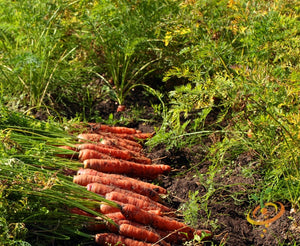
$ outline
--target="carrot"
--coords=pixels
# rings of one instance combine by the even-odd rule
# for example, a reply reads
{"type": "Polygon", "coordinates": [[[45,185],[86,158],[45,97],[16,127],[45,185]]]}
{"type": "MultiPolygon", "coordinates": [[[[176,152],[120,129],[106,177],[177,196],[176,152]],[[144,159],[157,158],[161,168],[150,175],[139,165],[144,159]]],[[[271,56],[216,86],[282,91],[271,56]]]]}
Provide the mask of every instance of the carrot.
{"type": "Polygon", "coordinates": [[[138,133],[132,134],[128,135],[130,134],[126,134],[122,133],[124,134],[118,133],[120,134],[115,134],[116,137],[123,138],[133,141],[143,140],[151,138],[156,133],[154,132],[152,133],[138,133]]]}
{"type": "Polygon", "coordinates": [[[120,212],[114,212],[116,213],[112,213],[106,214],[107,217],[114,220],[115,221],[125,220],[126,219],[122,213],[120,212]]]}
{"type": "MultiPolygon", "coordinates": [[[[106,217],[114,221],[116,223],[114,224],[109,222],[105,220],[98,221],[101,223],[90,223],[87,225],[87,229],[91,231],[98,232],[102,230],[107,230],[107,229],[111,232],[118,232],[119,230],[119,229],[118,225],[120,224],[119,221],[124,221],[125,219],[125,218],[122,213],[118,211],[119,212],[105,213],[105,215],[106,217]]],[[[97,220],[96,222],[98,222],[97,220]]]]}
{"type": "Polygon", "coordinates": [[[153,245],[151,243],[147,243],[140,241],[128,238],[112,233],[100,233],[95,235],[95,242],[99,245],[116,245],[135,246],[149,246],[153,245]]]}
{"type": "Polygon", "coordinates": [[[82,133],[77,136],[77,137],[81,142],[85,140],[86,141],[96,142],[100,142],[103,138],[103,136],[99,134],[87,133],[82,133]]]}
{"type": "Polygon", "coordinates": [[[78,146],[78,149],[81,150],[86,150],[86,149],[90,150],[94,150],[107,155],[122,159],[126,160],[130,160],[132,157],[132,156],[129,151],[113,149],[108,147],[88,143],[89,144],[82,144],[78,146]]]}
{"type": "Polygon", "coordinates": [[[108,193],[115,191],[122,194],[141,199],[149,200],[150,199],[152,201],[149,197],[139,194],[129,190],[122,189],[112,185],[107,185],[99,183],[91,183],[86,186],[88,190],[97,194],[104,196],[108,193]]]}
{"type": "Polygon", "coordinates": [[[114,144],[119,145],[128,149],[131,150],[138,152],[142,149],[142,145],[139,143],[135,141],[130,140],[122,138],[115,137],[111,135],[107,136],[108,135],[103,135],[107,137],[105,138],[108,139],[114,142],[114,144]]]}
{"type": "Polygon", "coordinates": [[[144,200],[136,197],[132,197],[128,195],[123,194],[115,191],[108,193],[105,196],[105,198],[112,201],[119,202],[126,204],[132,204],[141,208],[145,210],[160,210],[165,212],[169,212],[172,210],[171,209],[159,203],[155,202],[151,200],[150,201],[145,199],[144,200]]]}
{"type": "Polygon", "coordinates": [[[96,193],[100,195],[105,195],[107,193],[111,192],[115,190],[122,190],[114,186],[110,185],[106,185],[99,183],[88,183],[90,184],[86,185],[88,191],[90,191],[96,193]]]}
{"type": "Polygon", "coordinates": [[[89,159],[109,159],[113,158],[108,155],[100,152],[99,152],[95,150],[89,149],[83,149],[79,151],[79,157],[78,155],[79,160],[83,161],[89,159]]]}
{"type": "MultiPolygon", "coordinates": [[[[107,215],[105,214],[117,213],[122,211],[118,208],[111,206],[107,204],[101,204],[99,210],[100,211],[96,210],[96,211],[101,212],[101,213],[107,215]]],[[[161,210],[150,210],[146,211],[149,212],[149,213],[161,216],[162,214],[161,210]]],[[[121,206],[123,205],[127,205],[120,202],[117,203],[121,206]]]]}
{"type": "Polygon", "coordinates": [[[153,243],[158,242],[156,241],[160,240],[160,236],[158,234],[151,231],[143,228],[141,227],[137,227],[137,226],[125,223],[123,223],[119,225],[119,234],[128,237],[133,238],[137,240],[153,243]]]}
{"type": "Polygon", "coordinates": [[[126,180],[114,179],[115,178],[102,177],[90,175],[78,175],[73,177],[73,182],[83,186],[85,186],[91,183],[100,183],[108,185],[113,185],[123,189],[132,191],[142,195],[144,195],[152,199],[157,201],[160,199],[159,194],[155,191],[146,187],[139,185],[138,184],[134,185],[126,180]]]}
{"type": "Polygon", "coordinates": [[[132,182],[135,185],[139,184],[140,185],[145,187],[146,188],[152,189],[157,192],[162,194],[166,194],[168,192],[163,187],[156,185],[132,178],[122,175],[116,174],[112,174],[100,172],[93,169],[87,168],[81,168],[77,171],[77,175],[92,175],[102,177],[109,177],[117,179],[126,180],[128,180],[128,182],[132,182]]]}
{"type": "Polygon", "coordinates": [[[138,131],[133,128],[124,127],[118,126],[110,126],[102,124],[96,123],[89,123],[89,124],[92,128],[93,132],[107,132],[123,134],[136,134],[137,132],[138,131]]]}
{"type": "Polygon", "coordinates": [[[78,158],[77,148],[69,146],[65,145],[67,146],[56,146],[59,148],[67,150],[74,151],[69,153],[65,153],[59,154],[61,153],[56,154],[56,156],[64,158],[78,158]]]}
{"type": "MultiPolygon", "coordinates": [[[[139,163],[148,164],[152,164],[152,160],[151,159],[144,156],[139,152],[132,150],[128,150],[130,149],[120,146],[121,145],[117,146],[115,144],[108,140],[103,140],[100,142],[96,144],[104,147],[116,150],[119,150],[127,152],[131,157],[131,158],[126,159],[128,160],[139,163]]],[[[124,158],[119,158],[122,159],[127,160],[124,158]]]]}
{"type": "Polygon", "coordinates": [[[111,135],[109,136],[105,134],[89,133],[82,133],[77,136],[78,139],[82,141],[100,142],[104,139],[110,140],[113,143],[117,146],[120,145],[127,148],[127,149],[140,151],[142,149],[142,145],[134,141],[126,140],[127,139],[113,138],[111,135]]]}
{"type": "Polygon", "coordinates": [[[91,183],[86,186],[88,190],[97,194],[104,196],[108,193],[115,191],[116,192],[120,194],[122,194],[126,196],[131,196],[129,197],[140,199],[151,203],[152,201],[155,205],[156,203],[159,208],[160,204],[162,206],[157,200],[154,200],[146,196],[136,193],[132,191],[127,190],[118,188],[118,187],[110,185],[106,185],[99,183],[91,183]]]}
{"type": "Polygon", "coordinates": [[[111,206],[107,204],[101,204],[100,207],[99,212],[101,212],[103,214],[107,214],[120,212],[120,209],[116,207],[111,206]]]}
{"type": "Polygon", "coordinates": [[[141,154],[140,152],[142,148],[138,147],[140,148],[134,148],[134,150],[131,150],[119,144],[117,145],[116,141],[113,141],[113,139],[106,138],[102,140],[98,143],[106,146],[110,146],[108,147],[122,150],[126,150],[129,151],[132,155],[133,156],[140,156],[141,154]]]}
{"type": "Polygon", "coordinates": [[[145,165],[138,163],[127,161],[119,160],[113,159],[115,160],[103,159],[86,159],[84,162],[84,167],[94,169],[101,172],[121,174],[137,177],[144,178],[154,179],[158,177],[160,174],[164,174],[170,172],[171,168],[169,165],[155,164],[149,165],[145,165]]]}
{"type": "Polygon", "coordinates": [[[130,161],[142,164],[146,164],[148,165],[152,164],[152,160],[151,159],[141,155],[139,156],[133,156],[129,159],[130,161]]]}
{"type": "Polygon", "coordinates": [[[176,220],[165,217],[159,216],[152,213],[150,213],[131,204],[126,204],[121,207],[121,211],[126,218],[130,220],[138,222],[145,225],[149,225],[155,228],[166,231],[177,231],[184,234],[186,236],[187,240],[191,240],[194,236],[195,230],[181,222],[176,221],[176,220]]]}

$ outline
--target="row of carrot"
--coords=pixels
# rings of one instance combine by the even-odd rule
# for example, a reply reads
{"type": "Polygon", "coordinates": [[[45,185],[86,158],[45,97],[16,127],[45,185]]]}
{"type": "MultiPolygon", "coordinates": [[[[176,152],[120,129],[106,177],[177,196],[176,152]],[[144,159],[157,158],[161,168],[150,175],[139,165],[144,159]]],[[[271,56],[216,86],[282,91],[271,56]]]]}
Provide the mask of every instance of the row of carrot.
{"type": "MultiPolygon", "coordinates": [[[[211,236],[211,232],[204,230],[196,230],[177,220],[175,210],[163,204],[161,195],[168,192],[162,187],[142,180],[154,180],[160,175],[169,173],[171,169],[170,165],[153,164],[151,159],[142,154],[142,146],[140,141],[152,137],[153,133],[143,133],[132,128],[122,127],[115,127],[99,124],[90,123],[86,126],[80,126],[81,133],[78,136],[78,144],[71,149],[76,151],[75,157],[79,159],[83,164],[83,168],[79,169],[73,179],[74,183],[84,186],[90,191],[96,193],[117,204],[117,206],[113,206],[103,203],[96,210],[115,222],[111,223],[101,220],[100,223],[89,224],[88,229],[96,233],[95,238],[96,243],[100,245],[114,245],[118,243],[131,246],[140,245],[169,245],[180,244],[184,241],[193,239],[195,234],[202,235],[211,236]]],[[[88,216],[93,216],[75,208],[71,212],[82,214],[88,216]]]]}

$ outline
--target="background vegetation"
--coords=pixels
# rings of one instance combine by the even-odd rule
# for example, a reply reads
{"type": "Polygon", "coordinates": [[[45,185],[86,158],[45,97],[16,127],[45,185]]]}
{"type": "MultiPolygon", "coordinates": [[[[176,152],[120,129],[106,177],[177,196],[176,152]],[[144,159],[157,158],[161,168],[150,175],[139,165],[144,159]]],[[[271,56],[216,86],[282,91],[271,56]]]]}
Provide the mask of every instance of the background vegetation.
{"type": "MultiPolygon", "coordinates": [[[[114,100],[117,104],[126,104],[133,112],[135,105],[128,105],[128,98],[134,96],[133,87],[141,86],[146,97],[152,95],[158,98],[152,106],[159,120],[156,134],[147,144],[151,148],[163,143],[166,149],[180,149],[184,147],[202,146],[206,159],[212,163],[207,175],[211,177],[224,166],[234,166],[236,158],[243,153],[250,153],[256,158],[245,171],[245,175],[253,175],[258,169],[264,178],[258,182],[255,190],[249,191],[249,202],[266,201],[286,201],[296,209],[300,206],[299,146],[300,138],[299,89],[300,73],[299,2],[292,0],[288,1],[204,0],[171,0],[157,1],[151,0],[127,1],[123,0],[73,1],[35,1],[0,1],[0,90],[2,110],[0,116],[2,128],[2,145],[6,144],[9,123],[4,120],[8,111],[17,111],[30,115],[46,114],[53,124],[62,123],[63,119],[76,117],[80,120],[113,120],[99,118],[97,108],[98,103],[114,100]],[[213,138],[210,144],[204,144],[213,138]]],[[[4,194],[4,184],[1,185],[1,199],[16,204],[17,214],[11,217],[16,211],[4,210],[9,216],[0,218],[3,227],[1,237],[18,240],[26,237],[24,219],[17,216],[27,205],[19,203],[28,197],[15,197],[14,190],[4,194]]],[[[13,157],[18,148],[16,144],[1,153],[4,159],[13,157]]],[[[40,199],[41,206],[29,211],[41,215],[49,214],[40,199]]],[[[212,193],[205,197],[191,196],[195,200],[204,202],[212,193]]],[[[35,142],[41,151],[51,152],[46,147],[35,142]]],[[[1,208],[6,209],[12,205],[1,202],[1,208]]],[[[28,166],[21,175],[29,176],[28,166]]],[[[26,122],[21,121],[19,127],[27,127],[26,122]]],[[[28,163],[19,157],[16,165],[20,162],[28,163]]],[[[53,173],[45,173],[49,179],[53,173]]]]}

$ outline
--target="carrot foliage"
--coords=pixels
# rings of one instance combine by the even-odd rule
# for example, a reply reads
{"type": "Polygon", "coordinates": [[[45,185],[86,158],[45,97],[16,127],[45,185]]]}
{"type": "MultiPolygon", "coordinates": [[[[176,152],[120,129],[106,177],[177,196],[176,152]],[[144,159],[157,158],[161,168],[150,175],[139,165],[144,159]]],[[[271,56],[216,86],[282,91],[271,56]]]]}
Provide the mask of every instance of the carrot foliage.
{"type": "Polygon", "coordinates": [[[93,238],[79,231],[83,224],[95,219],[91,217],[76,215],[69,212],[71,208],[78,208],[95,216],[104,217],[95,211],[100,202],[105,201],[111,205],[116,207],[115,203],[107,201],[100,196],[88,191],[84,188],[72,182],[72,178],[70,176],[79,164],[74,161],[57,157],[55,154],[65,151],[55,147],[54,145],[67,144],[72,145],[72,138],[65,134],[63,130],[54,124],[48,123],[43,123],[29,117],[10,112],[2,106],[0,116],[0,215],[1,230],[0,235],[1,241],[9,245],[15,242],[23,242],[25,246],[27,241],[34,242],[41,239],[46,244],[50,242],[55,242],[85,235],[89,241],[93,238]]]}

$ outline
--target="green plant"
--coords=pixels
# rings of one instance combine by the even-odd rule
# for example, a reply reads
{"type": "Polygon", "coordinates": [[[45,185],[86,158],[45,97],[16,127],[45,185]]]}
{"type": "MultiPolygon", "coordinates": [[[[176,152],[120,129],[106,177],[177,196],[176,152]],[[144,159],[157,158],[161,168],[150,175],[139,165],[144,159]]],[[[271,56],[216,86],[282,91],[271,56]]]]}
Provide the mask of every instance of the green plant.
{"type": "MultiPolygon", "coordinates": [[[[81,89],[92,81],[91,71],[91,67],[85,59],[85,53],[88,48],[86,42],[89,41],[83,32],[81,16],[78,11],[83,7],[83,3],[79,4],[80,1],[57,1],[53,4],[46,1],[9,2],[0,0],[1,12],[0,37],[1,58],[0,65],[0,71],[1,85],[5,91],[4,98],[10,107],[24,111],[35,112],[41,108],[49,114],[54,113],[58,117],[57,104],[61,104],[67,109],[66,104],[76,103],[80,105],[81,99],[87,97],[87,91],[81,89]],[[14,98],[13,103],[10,99],[14,98]],[[75,28],[76,32],[72,29],[75,28]]],[[[88,9],[89,5],[86,4],[85,8],[88,9]]]]}
{"type": "Polygon", "coordinates": [[[189,196],[188,198],[189,200],[181,206],[180,210],[182,210],[182,213],[184,217],[186,223],[194,227],[197,225],[198,221],[199,205],[200,199],[199,192],[197,191],[193,192],[189,191],[189,196]]]}
{"type": "Polygon", "coordinates": [[[181,9],[181,14],[186,13],[187,18],[178,18],[178,22],[173,22],[174,31],[167,34],[166,41],[167,46],[177,50],[173,59],[174,66],[165,73],[165,81],[171,84],[174,78],[180,79],[184,85],[174,87],[169,93],[169,101],[167,113],[163,118],[162,126],[148,143],[151,146],[164,143],[167,149],[198,145],[203,146],[206,158],[215,168],[235,164],[238,157],[245,152],[255,153],[255,167],[259,169],[263,179],[259,186],[259,193],[266,187],[272,189],[261,194],[263,201],[276,200],[289,200],[295,207],[299,207],[299,111],[299,84],[295,80],[299,73],[299,51],[295,44],[300,41],[297,35],[297,11],[283,1],[248,4],[244,1],[230,1],[192,2],[186,3],[181,9]],[[212,3],[218,3],[217,8],[211,8],[212,3]],[[200,18],[198,22],[196,16],[200,18]]]}
{"type": "Polygon", "coordinates": [[[123,105],[126,97],[134,87],[141,85],[144,78],[155,70],[154,63],[158,62],[161,58],[159,45],[157,45],[155,25],[161,20],[161,12],[168,7],[168,2],[159,3],[155,1],[135,1],[131,2],[125,1],[103,1],[103,3],[95,5],[90,18],[89,23],[92,32],[95,36],[94,44],[97,55],[94,62],[100,67],[96,69],[96,75],[103,80],[110,89],[111,96],[119,105],[123,105]]]}

